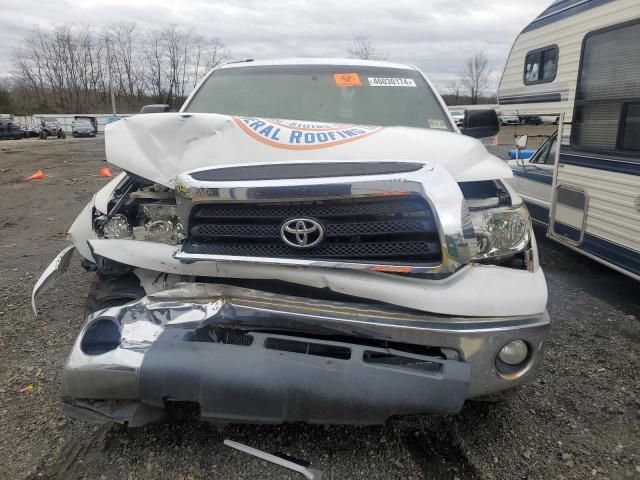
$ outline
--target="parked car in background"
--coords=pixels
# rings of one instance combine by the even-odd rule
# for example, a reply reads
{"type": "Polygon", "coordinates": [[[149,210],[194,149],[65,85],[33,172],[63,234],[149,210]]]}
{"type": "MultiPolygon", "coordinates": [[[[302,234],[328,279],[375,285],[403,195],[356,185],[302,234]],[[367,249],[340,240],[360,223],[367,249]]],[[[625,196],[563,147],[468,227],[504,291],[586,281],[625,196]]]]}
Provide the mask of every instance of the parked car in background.
{"type": "Polygon", "coordinates": [[[24,134],[19,124],[14,123],[12,120],[6,119],[0,119],[0,139],[20,139],[24,138],[24,134]]]}
{"type": "Polygon", "coordinates": [[[39,137],[40,133],[40,128],[36,126],[30,125],[26,127],[25,135],[26,133],[25,138],[35,138],[39,137]]]}
{"type": "Polygon", "coordinates": [[[76,116],[74,122],[72,129],[72,135],[74,138],[81,137],[95,137],[97,132],[97,127],[94,122],[90,120],[95,117],[82,117],[76,116]]]}
{"type": "Polygon", "coordinates": [[[28,138],[28,127],[25,125],[18,123],[16,123],[16,126],[20,129],[23,138],[28,138]]]}
{"type": "Polygon", "coordinates": [[[538,115],[519,115],[520,123],[528,125],[541,125],[543,122],[542,117],[538,115]]]}
{"type": "Polygon", "coordinates": [[[545,124],[552,124],[557,125],[559,120],[559,116],[557,115],[542,115],[540,117],[544,125],[545,124]]]}
{"type": "Polygon", "coordinates": [[[499,111],[495,111],[498,115],[500,123],[502,126],[509,125],[516,125],[520,124],[520,119],[517,115],[513,115],[505,114],[499,111]]]}
{"type": "Polygon", "coordinates": [[[456,126],[460,127],[462,126],[464,121],[465,111],[464,109],[457,109],[453,110],[450,110],[450,113],[456,125],[456,126]]]}

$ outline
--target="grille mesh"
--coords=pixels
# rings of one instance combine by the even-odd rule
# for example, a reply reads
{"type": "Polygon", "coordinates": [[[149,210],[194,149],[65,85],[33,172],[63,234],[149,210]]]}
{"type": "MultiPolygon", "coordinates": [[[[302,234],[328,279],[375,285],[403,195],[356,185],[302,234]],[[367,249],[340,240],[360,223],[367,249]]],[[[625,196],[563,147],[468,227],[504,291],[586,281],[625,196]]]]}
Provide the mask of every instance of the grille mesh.
{"type": "Polygon", "coordinates": [[[318,202],[314,204],[268,204],[258,205],[252,204],[248,205],[238,204],[211,204],[197,205],[192,211],[192,217],[197,218],[231,218],[238,217],[242,218],[261,217],[282,217],[282,219],[298,216],[324,217],[333,216],[373,215],[397,213],[422,212],[426,204],[424,200],[416,198],[412,199],[402,197],[398,199],[383,201],[360,200],[328,202],[328,201],[318,202]]]}
{"type": "MultiPolygon", "coordinates": [[[[437,244],[426,242],[398,242],[394,243],[356,243],[348,244],[324,243],[308,251],[309,257],[320,258],[351,258],[355,259],[378,258],[385,258],[397,256],[409,256],[414,254],[430,252],[437,248],[437,244]]],[[[292,258],[297,257],[306,257],[300,253],[308,250],[301,250],[282,244],[276,245],[272,244],[254,243],[237,244],[231,243],[204,243],[199,245],[191,244],[184,250],[190,253],[195,253],[215,255],[292,258]]]]}
{"type": "Polygon", "coordinates": [[[428,203],[420,197],[390,196],[384,197],[278,203],[256,203],[246,204],[232,203],[198,204],[192,208],[189,220],[189,237],[183,248],[184,253],[212,255],[332,260],[385,263],[435,263],[441,260],[439,237],[435,220],[428,203]],[[309,218],[321,223],[325,232],[325,239],[315,247],[301,249],[289,246],[281,239],[281,226],[287,221],[299,218],[309,218]]]}

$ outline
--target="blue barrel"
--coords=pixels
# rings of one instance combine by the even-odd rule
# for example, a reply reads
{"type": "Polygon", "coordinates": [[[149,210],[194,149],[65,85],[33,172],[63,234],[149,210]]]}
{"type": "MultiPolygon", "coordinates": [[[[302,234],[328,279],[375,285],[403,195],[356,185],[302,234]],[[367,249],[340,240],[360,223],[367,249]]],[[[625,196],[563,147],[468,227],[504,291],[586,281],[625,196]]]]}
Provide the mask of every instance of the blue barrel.
{"type": "MultiPolygon", "coordinates": [[[[536,151],[537,150],[520,150],[520,153],[519,158],[524,159],[528,159],[534,155],[536,151]]],[[[514,160],[512,159],[516,159],[517,150],[515,149],[509,151],[509,159],[514,160]]]]}

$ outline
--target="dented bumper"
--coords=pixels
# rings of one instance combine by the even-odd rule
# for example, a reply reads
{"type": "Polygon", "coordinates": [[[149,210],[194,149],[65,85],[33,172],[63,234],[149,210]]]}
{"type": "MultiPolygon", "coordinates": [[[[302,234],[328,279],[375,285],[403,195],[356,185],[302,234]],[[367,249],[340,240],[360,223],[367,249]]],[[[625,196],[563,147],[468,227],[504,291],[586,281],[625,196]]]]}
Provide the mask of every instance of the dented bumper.
{"type": "Polygon", "coordinates": [[[468,398],[489,394],[524,382],[534,376],[542,358],[550,321],[546,314],[517,317],[454,317],[422,314],[393,307],[314,300],[215,284],[185,283],[122,306],[99,311],[88,318],[70,354],[62,376],[66,413],[84,419],[126,422],[135,426],[162,419],[177,405],[195,407],[202,418],[218,423],[242,422],[269,423],[287,422],[372,424],[384,422],[391,415],[417,413],[455,414],[468,398]],[[496,356],[501,347],[515,339],[523,339],[532,350],[526,364],[517,373],[503,374],[496,367],[496,356]]]}

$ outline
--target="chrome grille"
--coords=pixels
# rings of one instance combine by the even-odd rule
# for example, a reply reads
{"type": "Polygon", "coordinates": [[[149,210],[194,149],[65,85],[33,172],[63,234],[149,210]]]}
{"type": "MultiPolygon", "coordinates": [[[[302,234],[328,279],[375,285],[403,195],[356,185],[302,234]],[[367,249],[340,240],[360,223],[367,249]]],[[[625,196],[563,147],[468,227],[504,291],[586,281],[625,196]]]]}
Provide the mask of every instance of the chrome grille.
{"type": "Polygon", "coordinates": [[[436,221],[429,205],[423,197],[391,196],[292,202],[238,203],[207,203],[193,205],[189,217],[188,240],[183,247],[183,253],[221,256],[228,256],[306,259],[387,263],[439,263],[441,259],[440,243],[436,221]],[[325,231],[325,240],[313,248],[303,249],[287,246],[280,237],[281,227],[285,221],[302,217],[311,218],[321,223],[325,231]]]}

